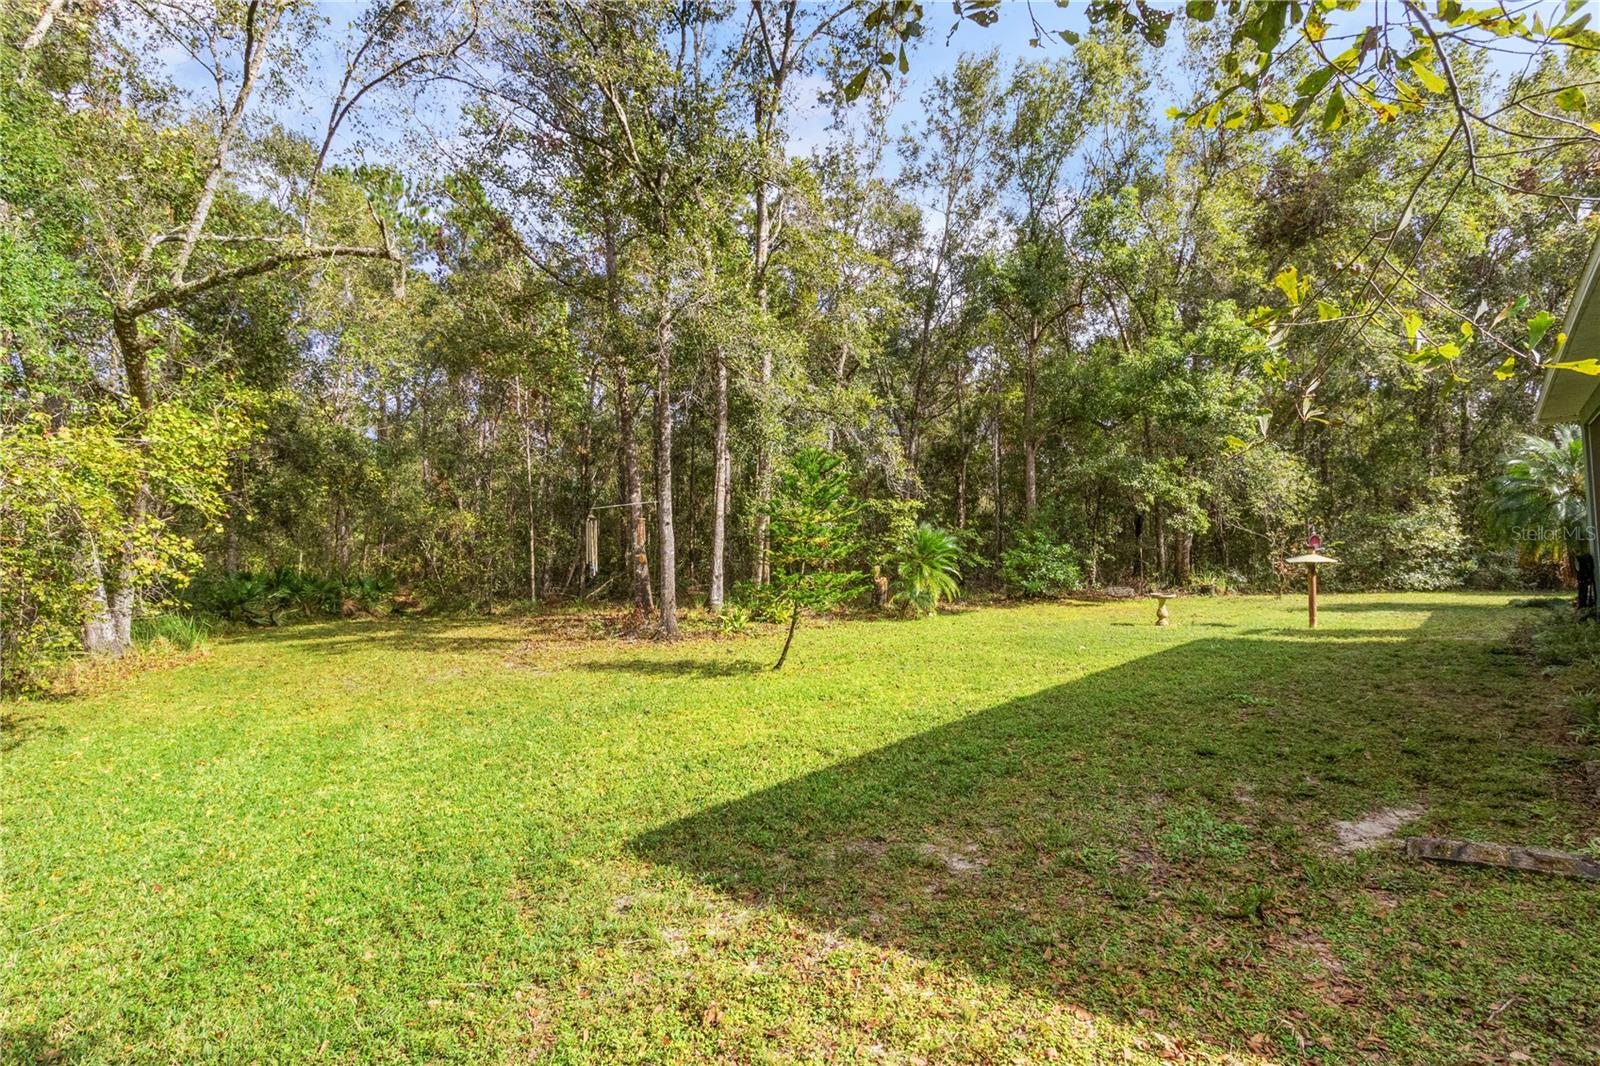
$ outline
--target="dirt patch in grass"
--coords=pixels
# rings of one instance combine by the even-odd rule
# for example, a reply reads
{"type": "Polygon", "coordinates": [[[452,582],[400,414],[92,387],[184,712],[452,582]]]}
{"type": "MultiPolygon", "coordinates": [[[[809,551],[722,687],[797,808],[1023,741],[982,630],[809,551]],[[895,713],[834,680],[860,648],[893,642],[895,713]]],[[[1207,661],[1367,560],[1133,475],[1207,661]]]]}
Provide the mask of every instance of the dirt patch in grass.
{"type": "Polygon", "coordinates": [[[1334,849],[1341,854],[1347,855],[1390,845],[1397,829],[1419,818],[1423,812],[1420,808],[1384,808],[1373,812],[1358,820],[1334,822],[1334,827],[1337,840],[1334,849]]]}
{"type": "Polygon", "coordinates": [[[932,859],[943,865],[951,874],[966,875],[979,873],[986,867],[987,862],[974,845],[966,845],[960,848],[949,847],[931,843],[925,843],[917,846],[916,851],[919,855],[932,859]]]}
{"type": "Polygon", "coordinates": [[[1155,847],[1151,845],[1142,845],[1124,852],[1118,868],[1121,873],[1143,872],[1147,874],[1152,885],[1159,885],[1165,881],[1172,871],[1172,866],[1162,859],[1155,847]]]}

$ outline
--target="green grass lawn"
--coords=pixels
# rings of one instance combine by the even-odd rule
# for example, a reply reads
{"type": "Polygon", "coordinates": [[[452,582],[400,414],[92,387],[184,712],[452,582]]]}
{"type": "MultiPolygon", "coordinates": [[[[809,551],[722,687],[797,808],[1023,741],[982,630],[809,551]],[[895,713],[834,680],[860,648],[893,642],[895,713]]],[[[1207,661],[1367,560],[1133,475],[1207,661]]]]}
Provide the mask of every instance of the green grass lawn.
{"type": "Polygon", "coordinates": [[[366,622],[297,626],[220,642],[202,659],[117,682],[90,696],[7,705],[3,776],[5,1061],[122,1062],[1303,1061],[1579,1063],[1600,1061],[1600,888],[1498,871],[1414,864],[1392,850],[1338,855],[1332,823],[1391,806],[1422,809],[1411,831],[1578,849],[1600,833],[1596,810],[1583,804],[1556,686],[1509,639],[1525,615],[1498,596],[1328,596],[1314,636],[1297,598],[1186,599],[1173,604],[1174,627],[1155,629],[1151,602],[988,608],[933,619],[803,626],[785,671],[769,673],[782,632],[663,645],[572,638],[547,622],[366,622]]]}

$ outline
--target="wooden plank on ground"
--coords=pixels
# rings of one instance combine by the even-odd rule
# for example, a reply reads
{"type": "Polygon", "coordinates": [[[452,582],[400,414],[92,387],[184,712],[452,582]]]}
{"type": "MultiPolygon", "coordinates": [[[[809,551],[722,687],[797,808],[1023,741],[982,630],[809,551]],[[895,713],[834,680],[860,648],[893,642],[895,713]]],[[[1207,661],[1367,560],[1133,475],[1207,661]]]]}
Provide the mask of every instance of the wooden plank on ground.
{"type": "Polygon", "coordinates": [[[1413,858],[1478,865],[1503,867],[1526,871],[1596,880],[1600,880],[1600,862],[1575,854],[1549,849],[1418,836],[1406,839],[1406,854],[1413,858]]]}

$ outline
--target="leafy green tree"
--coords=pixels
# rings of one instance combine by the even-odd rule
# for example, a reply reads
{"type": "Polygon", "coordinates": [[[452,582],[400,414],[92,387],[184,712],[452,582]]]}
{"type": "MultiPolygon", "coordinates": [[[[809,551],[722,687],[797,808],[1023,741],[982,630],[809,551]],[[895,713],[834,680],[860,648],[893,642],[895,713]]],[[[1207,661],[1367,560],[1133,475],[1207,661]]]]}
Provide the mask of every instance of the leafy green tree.
{"type": "Polygon", "coordinates": [[[832,610],[862,591],[867,576],[851,564],[862,548],[859,526],[860,503],[853,493],[843,459],[822,449],[808,448],[794,453],[776,479],[769,524],[773,564],[772,593],[774,601],[789,608],[790,619],[783,648],[773,670],[781,669],[787,657],[802,610],[821,612],[832,610]]]}
{"type": "MultiPolygon", "coordinates": [[[[90,651],[118,656],[130,647],[136,606],[189,548],[162,544],[173,513],[224,492],[228,456],[206,454],[191,473],[212,472],[209,484],[170,477],[155,446],[179,426],[196,428],[190,451],[241,442],[226,432],[207,435],[205,411],[227,391],[227,377],[194,372],[207,359],[195,343],[195,318],[217,294],[284,272],[342,261],[401,261],[397,181],[374,181],[360,170],[330,167],[332,148],[356,106],[381,85],[396,86],[450,61],[475,28],[405,3],[376,5],[353,24],[345,70],[320,141],[298,141],[286,152],[274,135],[253,136],[249,117],[260,97],[280,92],[299,61],[299,40],[315,29],[314,12],[274,0],[186,8],[144,7],[124,17],[108,8],[66,12],[52,3],[16,49],[0,50],[6,126],[18,126],[32,172],[53,171],[62,177],[41,185],[5,182],[0,216],[24,215],[35,241],[70,236],[87,297],[74,310],[94,324],[67,368],[79,405],[60,408],[63,420],[110,419],[142,460],[117,498],[120,523],[79,548],[92,587],[83,638],[90,651]],[[216,94],[202,102],[188,100],[154,58],[171,48],[188,54],[216,94]],[[48,54],[63,35],[82,43],[87,62],[35,63],[33,53],[48,54]],[[245,192],[235,170],[242,158],[251,161],[250,181],[262,191],[245,192]],[[105,105],[80,108],[67,102],[82,90],[105,105]],[[105,85],[127,85],[129,92],[103,92],[105,85]]],[[[23,362],[23,374],[37,378],[48,368],[23,362]]]]}

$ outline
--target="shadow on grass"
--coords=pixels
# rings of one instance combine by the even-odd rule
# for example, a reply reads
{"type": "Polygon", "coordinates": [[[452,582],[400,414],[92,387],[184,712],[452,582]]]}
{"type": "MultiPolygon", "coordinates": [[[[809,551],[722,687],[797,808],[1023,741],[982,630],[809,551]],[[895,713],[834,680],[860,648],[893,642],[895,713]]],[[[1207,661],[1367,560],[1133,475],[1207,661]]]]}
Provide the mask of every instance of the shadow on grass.
{"type": "Polygon", "coordinates": [[[1427,983],[1442,976],[1421,963],[1397,968],[1341,923],[1368,907],[1347,861],[1331,857],[1332,821],[1426,798],[1431,818],[1448,826],[1455,803],[1469,817],[1494,818],[1529,809],[1529,782],[1548,780],[1553,766],[1528,740],[1514,699],[1517,671],[1473,636],[1471,607],[1413,629],[1358,638],[1297,641],[1208,636],[998,706],[669,824],[629,841],[633,854],[680,869],[747,905],[779,905],[810,924],[966,968],[1113,1017],[1195,1040],[1234,1046],[1297,1017],[1296,1032],[1327,1034],[1350,1057],[1370,1056],[1389,1010],[1411,1005],[1445,1024],[1449,1011],[1431,1006],[1427,983]],[[1337,940],[1348,949],[1337,962],[1327,945],[1337,940]]]}
{"type": "Polygon", "coordinates": [[[81,1034],[74,1034],[63,1041],[55,1040],[43,1026],[0,1027],[0,1062],[37,1064],[54,1063],[68,1064],[87,1060],[91,1049],[83,1040],[81,1034]]]}
{"type": "Polygon", "coordinates": [[[38,735],[63,736],[67,730],[62,725],[46,725],[42,715],[32,714],[20,714],[13,712],[0,712],[0,753],[8,753],[20,747],[29,740],[38,735]]]}
{"type": "MultiPolygon", "coordinates": [[[[1414,614],[1423,608],[1423,601],[1356,600],[1344,599],[1337,590],[1330,594],[1325,592],[1319,600],[1318,615],[1332,615],[1382,613],[1414,614]]],[[[1502,606],[1504,602],[1491,599],[1492,594],[1485,594],[1486,603],[1444,603],[1425,601],[1432,622],[1440,622],[1447,616],[1466,615],[1502,606]]],[[[1294,593],[1286,594],[1286,598],[1293,596],[1304,606],[1305,594],[1303,588],[1294,593]]]]}
{"type": "MultiPolygon", "coordinates": [[[[1170,628],[1239,629],[1237,624],[1223,622],[1174,620],[1170,622],[1170,628]]],[[[1145,622],[1123,621],[1115,621],[1106,623],[1111,626],[1123,628],[1137,628],[1156,627],[1154,620],[1145,622]]]]}
{"type": "Polygon", "coordinates": [[[386,620],[331,622],[309,622],[247,632],[251,642],[288,644],[312,654],[332,656],[381,650],[428,653],[508,652],[524,645],[528,638],[515,635],[502,636],[471,632],[472,627],[457,621],[407,620],[386,620]]]}
{"type": "Polygon", "coordinates": [[[683,658],[666,660],[642,658],[591,661],[578,664],[577,669],[600,673],[624,673],[655,677],[717,678],[750,675],[770,670],[770,663],[765,664],[748,660],[704,660],[683,658]]]}

